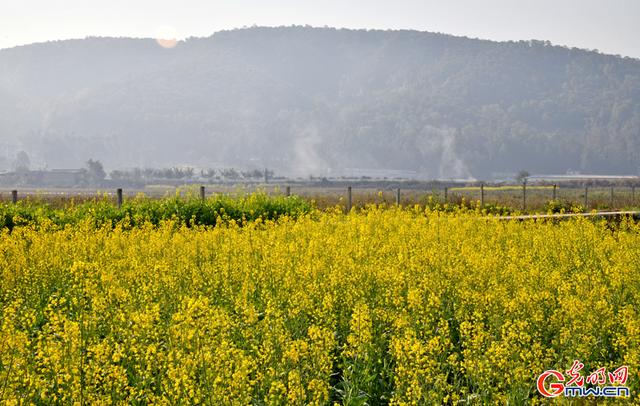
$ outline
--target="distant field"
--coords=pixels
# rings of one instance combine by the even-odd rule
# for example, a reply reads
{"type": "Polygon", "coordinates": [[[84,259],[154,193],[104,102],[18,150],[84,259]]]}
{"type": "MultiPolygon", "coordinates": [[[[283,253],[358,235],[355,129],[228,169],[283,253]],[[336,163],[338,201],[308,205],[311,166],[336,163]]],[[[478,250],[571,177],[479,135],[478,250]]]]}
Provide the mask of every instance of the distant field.
{"type": "MultiPolygon", "coordinates": [[[[522,191],[522,185],[513,185],[511,186],[484,186],[485,193],[487,191],[511,191],[515,190],[522,191]]],[[[465,187],[453,187],[448,190],[455,191],[475,191],[479,190],[479,186],[469,186],[465,187]]],[[[553,190],[553,186],[527,186],[527,190],[553,190]]]]}

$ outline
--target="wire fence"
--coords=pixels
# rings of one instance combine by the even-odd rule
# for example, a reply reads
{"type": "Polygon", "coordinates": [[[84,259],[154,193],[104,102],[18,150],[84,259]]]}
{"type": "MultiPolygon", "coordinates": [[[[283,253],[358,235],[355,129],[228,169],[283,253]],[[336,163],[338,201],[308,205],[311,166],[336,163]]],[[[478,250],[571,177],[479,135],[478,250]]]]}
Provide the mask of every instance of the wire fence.
{"type": "Polygon", "coordinates": [[[638,206],[640,198],[636,186],[586,186],[582,187],[555,185],[520,185],[498,186],[485,185],[421,188],[393,188],[338,186],[320,187],[294,184],[268,185],[254,184],[256,185],[190,185],[182,187],[163,186],[154,186],[141,189],[128,189],[120,188],[107,190],[83,189],[26,189],[0,190],[0,201],[17,203],[22,200],[66,204],[70,202],[77,203],[99,199],[109,199],[119,206],[126,199],[135,197],[158,198],[177,196],[195,196],[203,199],[212,194],[244,195],[249,193],[260,192],[272,195],[298,195],[312,201],[320,208],[342,206],[349,210],[353,207],[362,207],[369,204],[394,204],[403,206],[433,204],[467,205],[485,207],[494,207],[499,206],[524,211],[547,211],[562,208],[568,211],[615,210],[630,209],[638,206]]]}

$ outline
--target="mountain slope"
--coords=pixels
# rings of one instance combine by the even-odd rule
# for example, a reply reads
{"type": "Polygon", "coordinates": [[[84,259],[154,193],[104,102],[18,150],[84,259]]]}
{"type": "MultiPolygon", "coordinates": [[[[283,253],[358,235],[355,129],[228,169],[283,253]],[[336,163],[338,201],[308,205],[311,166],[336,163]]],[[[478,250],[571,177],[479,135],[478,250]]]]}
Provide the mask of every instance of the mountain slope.
{"type": "Polygon", "coordinates": [[[568,170],[607,173],[638,173],[640,162],[640,61],[556,46],[541,42],[493,42],[411,31],[359,31],[292,27],[288,28],[257,28],[220,32],[209,38],[191,39],[172,49],[162,49],[151,40],[93,38],[36,45],[0,51],[0,142],[29,151],[33,161],[55,166],[75,166],[90,157],[100,159],[109,167],[186,164],[270,167],[288,174],[331,174],[355,168],[411,170],[426,178],[473,176],[486,179],[493,173],[526,169],[532,172],[564,172],[568,170]]]}

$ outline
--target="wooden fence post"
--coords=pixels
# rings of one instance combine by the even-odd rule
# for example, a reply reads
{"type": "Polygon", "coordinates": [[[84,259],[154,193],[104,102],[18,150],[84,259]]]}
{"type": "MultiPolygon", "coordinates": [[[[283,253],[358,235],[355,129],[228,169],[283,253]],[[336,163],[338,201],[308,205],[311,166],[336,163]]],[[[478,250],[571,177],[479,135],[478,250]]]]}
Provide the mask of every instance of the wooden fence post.
{"type": "Polygon", "coordinates": [[[11,194],[12,196],[12,203],[16,204],[18,201],[18,191],[16,190],[12,190],[11,194]]]}
{"type": "Polygon", "coordinates": [[[526,181],[524,181],[522,185],[522,205],[523,211],[526,211],[526,181]]]}
{"type": "Polygon", "coordinates": [[[588,211],[588,186],[585,186],[584,201],[585,211],[589,212],[588,211]]]}
{"type": "Polygon", "coordinates": [[[396,205],[399,206],[400,206],[400,202],[401,192],[400,188],[397,188],[396,193],[396,205]]]}
{"type": "Polygon", "coordinates": [[[346,206],[347,212],[350,212],[352,207],[352,188],[353,187],[349,186],[347,188],[347,208],[346,206]]]}
{"type": "Polygon", "coordinates": [[[633,186],[631,187],[632,191],[632,203],[630,204],[635,205],[635,186],[633,186]]]}
{"type": "Polygon", "coordinates": [[[120,209],[123,203],[123,192],[122,188],[118,188],[117,191],[117,207],[120,209]]]}
{"type": "Polygon", "coordinates": [[[290,186],[286,186],[285,193],[285,194],[288,198],[291,194],[291,188],[290,186]]]}
{"type": "Polygon", "coordinates": [[[444,189],[444,203],[448,203],[448,189],[446,186],[444,189]]]}
{"type": "Polygon", "coordinates": [[[610,188],[610,208],[613,209],[614,205],[614,188],[612,185],[610,188]]]}
{"type": "Polygon", "coordinates": [[[200,199],[204,201],[205,199],[205,186],[201,185],[200,188],[200,199]]]}
{"type": "Polygon", "coordinates": [[[552,199],[553,201],[557,200],[557,184],[554,184],[553,187],[553,199],[552,199]]]}
{"type": "Polygon", "coordinates": [[[480,186],[480,201],[481,207],[484,207],[484,183],[481,183],[480,186]]]}

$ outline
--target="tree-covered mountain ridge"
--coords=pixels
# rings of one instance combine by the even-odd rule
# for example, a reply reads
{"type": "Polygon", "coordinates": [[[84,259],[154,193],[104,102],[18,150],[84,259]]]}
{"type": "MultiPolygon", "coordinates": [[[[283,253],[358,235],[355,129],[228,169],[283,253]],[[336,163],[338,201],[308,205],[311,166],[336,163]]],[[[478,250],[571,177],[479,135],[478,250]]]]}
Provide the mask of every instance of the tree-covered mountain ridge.
{"type": "Polygon", "coordinates": [[[413,173],[422,178],[490,177],[523,169],[533,173],[561,173],[572,171],[607,174],[638,174],[640,166],[640,60],[557,46],[544,41],[498,42],[416,31],[386,31],[300,27],[254,28],[219,32],[208,38],[190,38],[167,50],[151,39],[93,38],[45,43],[0,50],[0,145],[0,165],[7,165],[16,150],[27,150],[33,164],[51,167],[76,167],[89,158],[100,159],[109,168],[185,165],[217,167],[271,168],[282,174],[413,173]]]}

